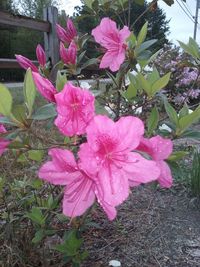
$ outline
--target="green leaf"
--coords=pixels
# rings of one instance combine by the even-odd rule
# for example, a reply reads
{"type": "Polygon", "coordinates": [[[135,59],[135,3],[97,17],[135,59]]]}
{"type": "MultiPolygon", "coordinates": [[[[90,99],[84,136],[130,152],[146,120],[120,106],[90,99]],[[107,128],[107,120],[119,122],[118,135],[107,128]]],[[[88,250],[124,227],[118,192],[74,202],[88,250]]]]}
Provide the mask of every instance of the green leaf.
{"type": "Polygon", "coordinates": [[[179,119],[189,114],[189,110],[187,105],[185,102],[182,108],[179,113],[179,119]]]}
{"type": "Polygon", "coordinates": [[[200,131],[186,130],[186,131],[182,133],[180,137],[183,138],[189,138],[193,139],[200,140],[200,131]]]}
{"type": "Polygon", "coordinates": [[[41,240],[42,242],[42,240],[45,236],[45,234],[43,230],[41,229],[39,230],[35,233],[34,239],[33,237],[32,241],[35,245],[36,244],[40,242],[41,240]]]}
{"type": "Polygon", "coordinates": [[[90,59],[84,63],[81,67],[81,69],[84,69],[91,65],[96,65],[98,61],[98,59],[97,58],[93,58],[91,59],[90,59]]]}
{"type": "Polygon", "coordinates": [[[144,5],[144,0],[134,0],[135,3],[140,5],[144,5]]]}
{"type": "Polygon", "coordinates": [[[171,161],[175,161],[179,160],[183,158],[187,155],[188,155],[188,152],[184,151],[176,151],[178,152],[173,152],[169,157],[167,160],[171,161]]]}
{"type": "Polygon", "coordinates": [[[56,250],[68,256],[75,256],[80,248],[83,242],[83,240],[77,238],[77,234],[75,230],[70,230],[72,231],[69,231],[65,238],[65,240],[63,244],[60,244],[55,247],[56,250]]]}
{"type": "Polygon", "coordinates": [[[151,39],[153,40],[149,40],[144,42],[136,49],[135,48],[136,55],[140,54],[141,52],[145,50],[151,46],[158,41],[156,40],[158,39],[151,39]]]}
{"type": "Polygon", "coordinates": [[[150,72],[147,76],[147,80],[150,81],[151,85],[153,85],[156,81],[160,79],[160,77],[159,73],[155,67],[152,72],[150,72]]]}
{"type": "Polygon", "coordinates": [[[5,124],[7,124],[16,126],[16,124],[8,118],[6,117],[0,117],[0,123],[5,124]]]}
{"type": "Polygon", "coordinates": [[[157,92],[164,88],[168,83],[169,82],[171,73],[168,73],[162,77],[153,84],[151,90],[152,95],[153,95],[157,92]]]}
{"type": "Polygon", "coordinates": [[[138,35],[137,40],[137,45],[141,45],[144,41],[146,38],[148,26],[148,22],[146,22],[143,26],[138,35]]]}
{"type": "Polygon", "coordinates": [[[3,116],[8,116],[8,117],[12,115],[11,111],[12,109],[12,97],[8,89],[2,84],[0,84],[0,114],[5,115],[3,116]]]}
{"type": "Polygon", "coordinates": [[[37,120],[44,120],[55,117],[57,114],[54,104],[50,103],[51,104],[47,104],[41,107],[37,110],[36,111],[32,116],[32,119],[37,120]]]}
{"type": "Polygon", "coordinates": [[[61,73],[59,70],[57,73],[56,83],[56,87],[58,91],[60,91],[65,87],[63,86],[67,83],[67,79],[65,74],[61,74],[61,73]]]}
{"type": "Polygon", "coordinates": [[[182,132],[183,131],[186,129],[192,124],[200,119],[200,106],[198,106],[193,112],[183,117],[179,120],[179,126],[182,132]]]}
{"type": "Polygon", "coordinates": [[[24,105],[14,105],[12,108],[12,113],[17,120],[17,121],[22,122],[22,123],[26,121],[26,110],[24,105]]]}
{"type": "Polygon", "coordinates": [[[156,128],[157,128],[159,120],[159,114],[157,109],[156,106],[152,109],[152,110],[148,119],[147,124],[148,130],[148,134],[151,135],[156,128]]]}
{"type": "Polygon", "coordinates": [[[147,94],[149,97],[151,94],[151,86],[150,82],[146,80],[144,76],[140,73],[139,72],[137,76],[139,81],[142,88],[147,94]]]}
{"type": "Polygon", "coordinates": [[[130,83],[126,91],[123,95],[125,98],[129,100],[133,98],[137,95],[137,89],[134,85],[133,83],[130,83]]]}
{"type": "Polygon", "coordinates": [[[30,117],[32,113],[34,101],[35,101],[36,93],[36,89],[35,84],[33,80],[31,69],[28,69],[26,72],[24,83],[23,89],[25,101],[28,109],[28,116],[30,117]]]}
{"type": "Polygon", "coordinates": [[[32,207],[31,212],[27,213],[27,215],[25,215],[29,218],[34,222],[40,225],[44,225],[45,223],[45,218],[42,213],[41,210],[37,207],[32,207]]]}
{"type": "Polygon", "coordinates": [[[177,127],[178,123],[178,116],[174,108],[169,104],[167,100],[165,100],[164,103],[165,109],[169,117],[170,121],[176,125],[177,127]]]}
{"type": "Polygon", "coordinates": [[[29,151],[28,152],[28,158],[32,160],[40,162],[42,159],[44,155],[44,152],[41,150],[31,150],[29,151]]]}

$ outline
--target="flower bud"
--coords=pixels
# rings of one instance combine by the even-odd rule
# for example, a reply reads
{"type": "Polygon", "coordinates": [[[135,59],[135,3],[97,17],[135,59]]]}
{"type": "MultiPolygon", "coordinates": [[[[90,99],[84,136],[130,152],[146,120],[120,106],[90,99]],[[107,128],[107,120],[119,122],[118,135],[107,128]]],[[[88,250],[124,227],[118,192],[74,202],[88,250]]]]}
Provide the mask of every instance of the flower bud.
{"type": "Polygon", "coordinates": [[[39,44],[38,43],[36,50],[36,54],[39,64],[43,67],[45,66],[46,62],[46,57],[45,52],[41,45],[39,44]]]}
{"type": "Polygon", "coordinates": [[[37,72],[38,72],[38,70],[36,66],[27,58],[21,55],[15,55],[16,58],[20,66],[26,70],[29,68],[31,68],[32,71],[37,72]]]}

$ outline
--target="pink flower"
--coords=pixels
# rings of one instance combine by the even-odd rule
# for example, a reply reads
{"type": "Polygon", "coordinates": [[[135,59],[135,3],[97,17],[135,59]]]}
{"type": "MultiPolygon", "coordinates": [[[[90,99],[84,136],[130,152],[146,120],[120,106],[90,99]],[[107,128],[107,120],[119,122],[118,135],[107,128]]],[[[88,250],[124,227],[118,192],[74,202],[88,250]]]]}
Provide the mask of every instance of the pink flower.
{"type": "MultiPolygon", "coordinates": [[[[7,140],[1,137],[0,138],[0,157],[6,149],[10,142],[10,141],[7,140]]],[[[1,123],[0,126],[0,135],[7,132],[5,128],[1,123]]]]}
{"type": "Polygon", "coordinates": [[[57,92],[57,91],[50,81],[47,79],[43,77],[38,73],[34,72],[32,72],[32,75],[36,86],[38,90],[44,98],[51,102],[55,102],[55,95],[57,92]]]}
{"type": "Polygon", "coordinates": [[[58,24],[56,24],[56,28],[57,34],[59,38],[63,43],[67,43],[67,44],[71,43],[72,40],[77,36],[77,32],[75,27],[71,19],[68,19],[67,22],[67,26],[66,30],[63,28],[58,24]]]}
{"type": "Polygon", "coordinates": [[[33,71],[36,72],[38,72],[38,70],[36,66],[27,58],[21,55],[15,55],[16,58],[20,66],[26,70],[29,68],[33,71]]]}
{"type": "Polygon", "coordinates": [[[45,52],[41,45],[39,44],[38,43],[36,50],[36,55],[39,63],[44,69],[46,62],[46,57],[45,52]]]}
{"type": "Polygon", "coordinates": [[[146,183],[157,179],[160,173],[155,162],[146,159],[137,153],[131,152],[137,147],[144,132],[144,127],[143,123],[140,119],[130,116],[126,117],[122,117],[119,121],[115,122],[105,116],[98,115],[92,120],[86,130],[88,143],[81,146],[79,151],[80,163],[80,167],[84,169],[86,173],[94,174],[98,169],[98,178],[96,182],[99,189],[98,193],[103,201],[111,206],[115,207],[122,203],[129,195],[129,186],[135,186],[141,183],[146,183]]]}
{"type": "Polygon", "coordinates": [[[162,187],[170,188],[172,185],[173,180],[172,179],[171,171],[167,164],[164,160],[167,159],[172,152],[173,148],[173,144],[171,140],[169,139],[165,139],[160,136],[156,136],[149,139],[144,138],[142,139],[140,144],[137,149],[138,150],[143,151],[150,155],[155,162],[156,160],[157,165],[160,169],[160,176],[158,177],[158,181],[162,187]]]}
{"type": "Polygon", "coordinates": [[[77,49],[76,44],[72,41],[70,44],[68,49],[67,50],[62,42],[60,44],[60,54],[61,58],[64,63],[64,64],[68,65],[66,64],[73,64],[73,66],[76,62],[77,49]]]}
{"type": "MultiPolygon", "coordinates": [[[[65,215],[73,218],[74,217],[82,215],[95,201],[95,194],[98,199],[98,189],[96,186],[95,177],[94,179],[88,176],[79,166],[76,162],[73,155],[69,150],[59,149],[51,149],[48,154],[52,157],[52,161],[47,162],[40,168],[39,173],[39,177],[55,185],[64,185],[65,187],[63,203],[63,212],[65,215]]],[[[109,217],[113,219],[113,213],[115,217],[115,208],[108,205],[100,198],[98,200],[107,212],[109,217]]]]}
{"type": "Polygon", "coordinates": [[[93,117],[94,115],[94,96],[87,90],[82,89],[73,85],[72,83],[68,82],[64,87],[64,89],[59,93],[55,95],[57,107],[58,116],[55,121],[55,124],[63,134],[67,136],[80,135],[85,133],[87,126],[93,117]]]}
{"type": "Polygon", "coordinates": [[[92,34],[94,37],[96,42],[100,44],[102,46],[107,50],[101,61],[100,66],[100,68],[107,68],[109,67],[111,71],[115,71],[119,70],[121,64],[124,62],[127,45],[126,44],[126,40],[129,36],[131,32],[129,30],[127,26],[124,26],[122,30],[118,30],[115,22],[108,18],[103,18],[99,26],[92,30],[92,34]]]}

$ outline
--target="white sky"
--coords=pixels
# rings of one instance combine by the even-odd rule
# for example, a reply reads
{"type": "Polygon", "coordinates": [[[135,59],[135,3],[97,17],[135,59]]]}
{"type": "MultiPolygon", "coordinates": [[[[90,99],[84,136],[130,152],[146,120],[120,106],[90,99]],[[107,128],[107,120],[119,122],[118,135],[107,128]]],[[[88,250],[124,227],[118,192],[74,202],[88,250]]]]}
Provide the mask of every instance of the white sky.
{"type": "MultiPolygon", "coordinates": [[[[193,37],[194,28],[194,24],[193,23],[187,16],[183,11],[175,0],[175,4],[170,7],[166,5],[163,1],[159,1],[159,5],[166,13],[166,15],[167,19],[171,19],[169,24],[171,33],[170,32],[169,39],[171,39],[175,44],[177,39],[181,41],[186,42],[187,42],[189,38],[189,37],[193,37]]],[[[74,11],[74,7],[77,6],[81,5],[81,1],[79,0],[61,0],[62,4],[60,8],[64,9],[68,15],[72,15],[74,11]]],[[[187,5],[193,16],[195,15],[196,1],[197,0],[187,0],[187,5]]],[[[197,30],[197,41],[200,45],[200,9],[199,11],[199,22],[197,30]]],[[[181,2],[181,0],[178,1],[181,2]]]]}

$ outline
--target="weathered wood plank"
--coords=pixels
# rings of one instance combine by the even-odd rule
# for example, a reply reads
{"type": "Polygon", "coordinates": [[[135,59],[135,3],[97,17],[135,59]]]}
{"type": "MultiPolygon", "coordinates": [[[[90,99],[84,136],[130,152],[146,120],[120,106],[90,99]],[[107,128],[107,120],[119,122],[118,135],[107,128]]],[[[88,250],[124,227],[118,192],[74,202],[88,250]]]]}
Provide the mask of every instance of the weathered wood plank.
{"type": "MultiPolygon", "coordinates": [[[[21,67],[17,61],[16,59],[10,59],[4,58],[0,58],[0,69],[6,69],[17,68],[21,68],[21,67]]],[[[36,65],[38,65],[38,61],[34,60],[31,61],[36,65]]]]}
{"type": "Polygon", "coordinates": [[[13,26],[28,28],[44,32],[50,32],[51,28],[51,24],[47,21],[40,20],[20,15],[13,14],[6,12],[0,11],[0,24],[8,25],[13,26]]]}

